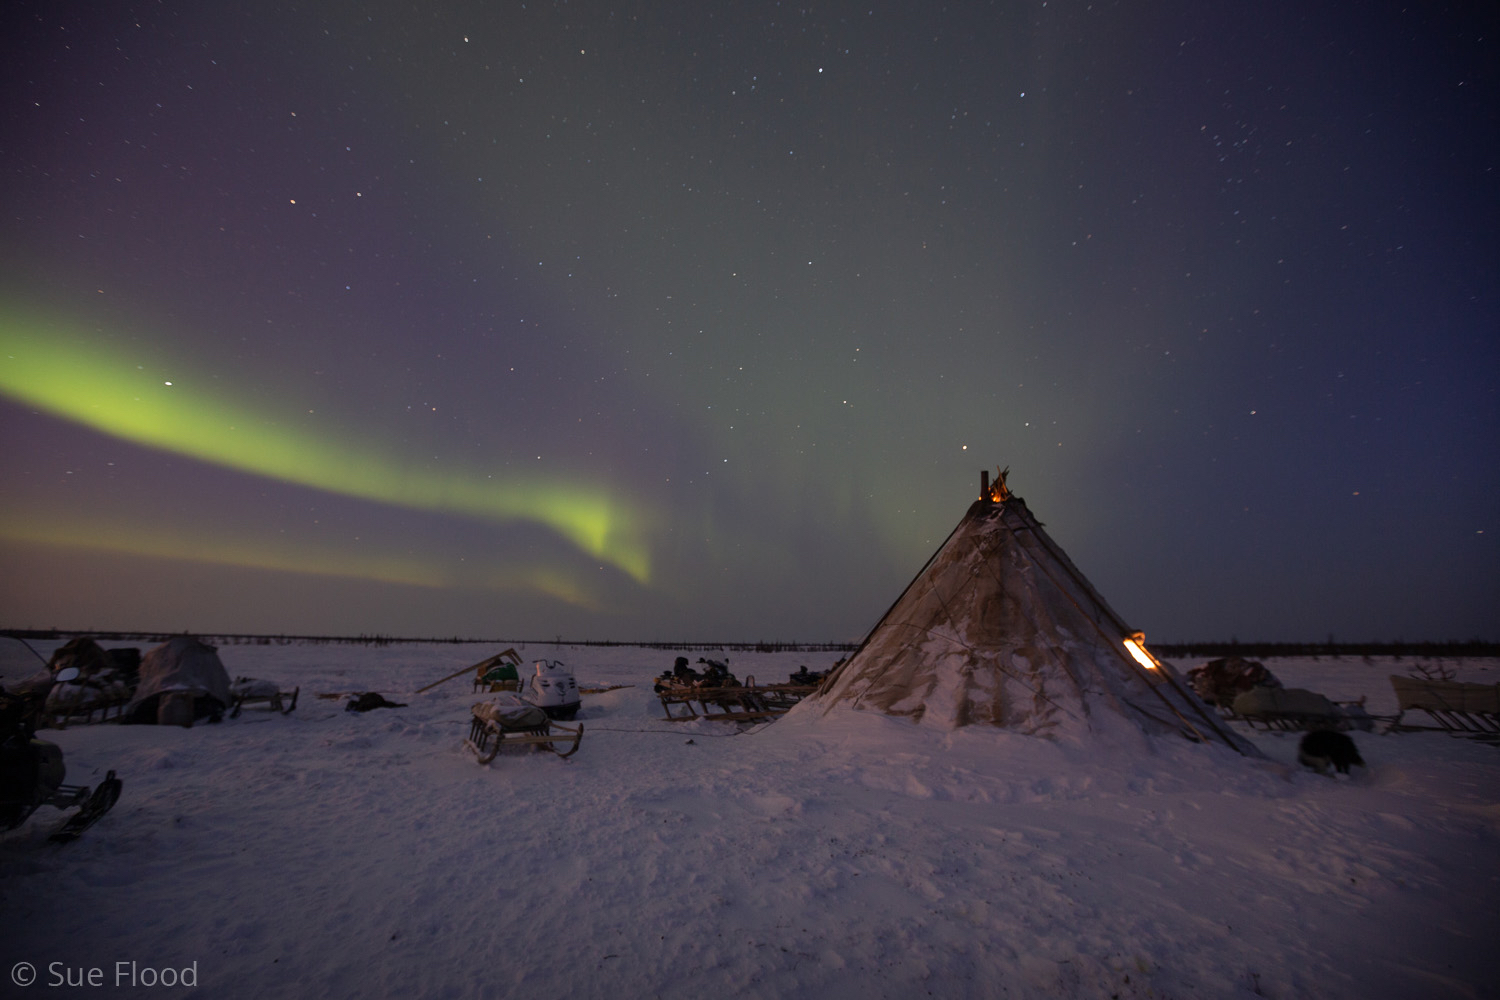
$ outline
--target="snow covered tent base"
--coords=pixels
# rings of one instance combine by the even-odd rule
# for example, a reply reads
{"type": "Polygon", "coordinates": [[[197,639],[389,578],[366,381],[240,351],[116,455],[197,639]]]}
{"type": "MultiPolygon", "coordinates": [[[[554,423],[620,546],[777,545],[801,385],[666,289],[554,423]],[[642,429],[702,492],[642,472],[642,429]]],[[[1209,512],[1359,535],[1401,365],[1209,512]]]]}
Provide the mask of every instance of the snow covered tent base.
{"type": "Polygon", "coordinates": [[[980,498],[850,658],[826,679],[816,695],[804,702],[802,710],[828,712],[840,705],[904,717],[950,729],[978,723],[1030,734],[1086,739],[1125,727],[1148,733],[1178,732],[1194,740],[1225,744],[1242,753],[1254,753],[1247,742],[1233,734],[1189,689],[1171,666],[1155,659],[1145,647],[1141,632],[1128,628],[1042,528],[1022,499],[1008,492],[1003,471],[993,485],[983,473],[980,498]]]}

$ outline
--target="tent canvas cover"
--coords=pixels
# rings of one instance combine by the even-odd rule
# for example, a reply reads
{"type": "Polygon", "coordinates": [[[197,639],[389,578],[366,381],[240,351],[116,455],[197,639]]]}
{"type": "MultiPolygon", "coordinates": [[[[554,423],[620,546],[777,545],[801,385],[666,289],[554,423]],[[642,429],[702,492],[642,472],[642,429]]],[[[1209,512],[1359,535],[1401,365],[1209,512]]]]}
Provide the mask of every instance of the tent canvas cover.
{"type": "Polygon", "coordinates": [[[951,728],[980,723],[1029,734],[1085,738],[1119,728],[1122,719],[1149,733],[1178,732],[1194,740],[1226,744],[1241,752],[1253,752],[1192,693],[1170,665],[1155,659],[1146,649],[1142,634],[1124,623],[1035,519],[1022,499],[1007,491],[1004,471],[993,485],[982,475],[981,496],[852,656],[830,675],[802,711],[849,706],[951,728]]]}
{"type": "Polygon", "coordinates": [[[208,698],[217,702],[217,710],[228,709],[232,702],[229,677],[214,647],[189,636],[177,636],[149,651],[142,660],[136,694],[124,712],[125,718],[140,721],[155,720],[158,701],[162,695],[171,692],[191,692],[199,704],[199,715],[206,714],[204,709],[214,710],[213,706],[202,705],[203,699],[208,698]]]}

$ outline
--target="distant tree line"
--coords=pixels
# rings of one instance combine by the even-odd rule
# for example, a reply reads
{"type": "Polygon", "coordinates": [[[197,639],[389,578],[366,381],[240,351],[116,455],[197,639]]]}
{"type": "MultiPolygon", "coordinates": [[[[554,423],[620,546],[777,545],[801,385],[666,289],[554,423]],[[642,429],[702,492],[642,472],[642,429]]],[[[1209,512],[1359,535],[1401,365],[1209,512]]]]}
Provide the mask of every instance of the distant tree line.
{"type": "Polygon", "coordinates": [[[1214,659],[1235,656],[1246,658],[1352,658],[1379,657],[1434,659],[1489,657],[1500,657],[1500,643],[1477,640],[1436,642],[1408,642],[1397,640],[1390,642],[1332,642],[1310,643],[1239,642],[1147,643],[1154,653],[1167,658],[1197,658],[1214,659]]]}
{"type": "MultiPolygon", "coordinates": [[[[667,651],[700,652],[853,652],[859,644],[848,642],[798,642],[785,640],[745,642],[578,640],[559,637],[543,640],[447,637],[400,637],[378,634],[353,636],[234,634],[218,633],[198,636],[219,645],[347,644],[381,647],[398,644],[471,644],[524,646],[533,645],[608,647],[636,647],[667,651]]],[[[1500,643],[1479,640],[1432,642],[1406,642],[1398,639],[1390,642],[1324,642],[1310,643],[1221,641],[1178,643],[1149,643],[1151,650],[1161,657],[1213,659],[1232,656],[1251,658],[1305,658],[1382,657],[1430,659],[1500,657],[1500,643]]],[[[187,633],[138,632],[44,629],[4,629],[0,636],[22,639],[63,640],[83,634],[103,641],[159,643],[187,633]]]]}

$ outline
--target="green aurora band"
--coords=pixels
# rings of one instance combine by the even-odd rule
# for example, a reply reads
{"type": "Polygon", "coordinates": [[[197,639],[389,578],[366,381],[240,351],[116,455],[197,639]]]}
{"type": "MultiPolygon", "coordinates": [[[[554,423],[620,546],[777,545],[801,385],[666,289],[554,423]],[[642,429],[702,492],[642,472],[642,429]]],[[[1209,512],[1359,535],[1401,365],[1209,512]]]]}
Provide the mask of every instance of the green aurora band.
{"type": "Polygon", "coordinates": [[[409,508],[465,514],[500,521],[531,521],[547,526],[590,555],[616,567],[643,584],[650,582],[650,558],[639,511],[601,494],[598,485],[563,480],[515,479],[502,484],[478,475],[424,473],[371,445],[291,428],[230,399],[211,379],[165,379],[151,373],[166,366],[125,359],[117,347],[8,310],[0,313],[0,394],[113,436],[234,469],[347,496],[409,508]],[[195,389],[194,382],[213,389],[195,389]]]}
{"type": "Polygon", "coordinates": [[[501,591],[529,591],[543,594],[577,607],[598,611],[603,606],[586,588],[586,581],[570,579],[566,573],[538,565],[510,565],[500,568],[477,568],[457,571],[408,555],[338,552],[326,549],[312,549],[301,543],[228,540],[175,526],[170,530],[133,525],[127,527],[110,523],[63,522],[30,516],[23,520],[0,507],[0,539],[52,548],[76,549],[225,566],[387,583],[431,589],[462,587],[501,591]]]}

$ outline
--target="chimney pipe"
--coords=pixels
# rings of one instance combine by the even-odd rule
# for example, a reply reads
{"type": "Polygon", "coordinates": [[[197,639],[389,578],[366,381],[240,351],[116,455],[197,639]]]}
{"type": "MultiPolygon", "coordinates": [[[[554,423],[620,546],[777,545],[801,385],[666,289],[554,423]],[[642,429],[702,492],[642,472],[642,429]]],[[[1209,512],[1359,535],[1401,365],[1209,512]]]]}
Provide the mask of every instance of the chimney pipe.
{"type": "Polygon", "coordinates": [[[986,468],[981,471],[981,499],[987,500],[991,499],[991,494],[989,484],[989,475],[986,468]]]}

